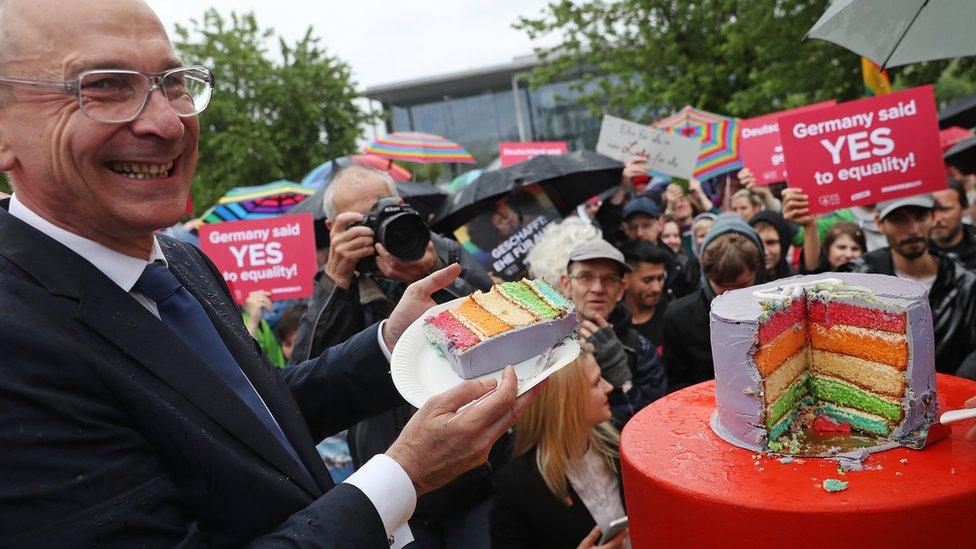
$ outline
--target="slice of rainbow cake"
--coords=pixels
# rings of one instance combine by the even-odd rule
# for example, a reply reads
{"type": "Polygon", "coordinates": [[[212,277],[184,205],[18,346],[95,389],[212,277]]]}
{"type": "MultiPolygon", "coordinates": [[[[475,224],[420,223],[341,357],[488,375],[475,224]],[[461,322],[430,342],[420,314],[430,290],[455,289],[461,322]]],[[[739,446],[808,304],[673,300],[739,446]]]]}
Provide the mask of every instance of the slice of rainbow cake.
{"type": "Polygon", "coordinates": [[[426,318],[424,325],[427,338],[439,348],[457,374],[465,380],[499,370],[510,364],[515,364],[538,355],[572,335],[577,330],[577,319],[573,304],[542,279],[524,280],[515,282],[506,282],[494,286],[487,292],[478,291],[458,301],[451,307],[426,318]]]}

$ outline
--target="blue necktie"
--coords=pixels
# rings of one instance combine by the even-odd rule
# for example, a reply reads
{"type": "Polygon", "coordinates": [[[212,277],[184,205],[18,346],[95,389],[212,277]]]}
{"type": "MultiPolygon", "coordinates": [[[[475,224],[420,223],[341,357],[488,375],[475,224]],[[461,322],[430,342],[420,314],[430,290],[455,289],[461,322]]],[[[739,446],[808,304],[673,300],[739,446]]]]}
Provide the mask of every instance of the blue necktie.
{"type": "Polygon", "coordinates": [[[186,343],[187,347],[196,353],[262,422],[274,435],[298,464],[303,472],[308,472],[295,450],[223,342],[202,306],[183,286],[162,262],[153,262],[148,265],[132,289],[156,303],[162,322],[186,343]]]}

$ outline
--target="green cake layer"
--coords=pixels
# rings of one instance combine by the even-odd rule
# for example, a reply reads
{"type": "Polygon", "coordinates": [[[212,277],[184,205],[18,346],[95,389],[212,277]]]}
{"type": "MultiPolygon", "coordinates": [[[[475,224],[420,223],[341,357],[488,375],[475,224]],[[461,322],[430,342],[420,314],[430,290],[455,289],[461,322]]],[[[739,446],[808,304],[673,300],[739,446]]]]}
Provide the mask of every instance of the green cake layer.
{"type": "Polygon", "coordinates": [[[801,409],[806,406],[812,406],[814,402],[807,394],[803,399],[794,406],[785,416],[782,420],[777,423],[772,424],[769,428],[769,440],[771,441],[778,438],[787,431],[790,426],[796,419],[801,409]]]}
{"type": "Polygon", "coordinates": [[[505,295],[538,315],[542,318],[555,318],[559,316],[558,312],[541,298],[533,289],[529,287],[527,281],[520,281],[516,282],[504,282],[499,286],[501,290],[505,295]]]}
{"type": "Polygon", "coordinates": [[[902,410],[900,404],[886,400],[876,395],[867,392],[853,385],[835,379],[813,376],[809,382],[811,392],[817,399],[827,401],[844,406],[852,407],[889,420],[897,423],[902,417],[902,410]]]}
{"type": "Polygon", "coordinates": [[[825,414],[840,423],[849,423],[853,429],[881,436],[887,436],[891,431],[891,425],[881,417],[865,413],[859,410],[828,404],[821,404],[817,410],[817,414],[825,414]]]}
{"type": "Polygon", "coordinates": [[[803,374],[788,387],[778,399],[769,406],[767,414],[767,425],[770,429],[789,411],[796,406],[803,396],[808,393],[807,381],[809,376],[807,374],[803,374]]]}

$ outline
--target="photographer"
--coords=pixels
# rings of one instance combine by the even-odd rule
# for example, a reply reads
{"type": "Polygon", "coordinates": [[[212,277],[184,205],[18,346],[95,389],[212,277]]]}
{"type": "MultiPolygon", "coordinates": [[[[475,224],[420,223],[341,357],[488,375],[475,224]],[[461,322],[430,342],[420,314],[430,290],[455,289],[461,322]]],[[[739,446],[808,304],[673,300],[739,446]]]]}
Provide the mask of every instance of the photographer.
{"type": "MultiPolygon", "coordinates": [[[[409,284],[444,266],[457,262],[464,269],[455,281],[433,297],[436,302],[443,303],[469,294],[478,289],[487,290],[491,284],[483,268],[454,241],[431,233],[422,219],[399,199],[394,181],[385,173],[357,166],[348,166],[334,177],[322,200],[331,237],[327,260],[316,277],[315,290],[300,324],[291,363],[299,362],[349,338],[365,327],[388,317],[409,284]],[[403,259],[410,252],[419,257],[403,259]]],[[[416,540],[436,546],[487,547],[488,512],[491,493],[488,469],[483,467],[468,473],[449,485],[419,498],[410,526],[416,540]],[[472,539],[483,534],[485,539],[472,539]]],[[[359,467],[375,455],[385,452],[416,410],[404,403],[391,411],[359,423],[348,431],[348,440],[355,467],[359,467]]]]}

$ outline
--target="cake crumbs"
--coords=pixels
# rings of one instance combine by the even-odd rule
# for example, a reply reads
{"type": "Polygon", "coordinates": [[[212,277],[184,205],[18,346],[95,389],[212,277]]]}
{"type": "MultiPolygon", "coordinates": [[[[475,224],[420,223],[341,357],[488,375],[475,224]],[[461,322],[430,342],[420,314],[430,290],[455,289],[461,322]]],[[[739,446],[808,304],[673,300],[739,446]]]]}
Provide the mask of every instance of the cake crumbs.
{"type": "Polygon", "coordinates": [[[823,483],[823,489],[829,492],[837,492],[845,490],[849,487],[849,483],[847,482],[835,479],[825,479],[823,483]]]}
{"type": "Polygon", "coordinates": [[[758,466],[757,467],[760,465],[760,461],[759,460],[755,460],[757,461],[754,461],[754,466],[758,466]]]}
{"type": "Polygon", "coordinates": [[[793,462],[794,462],[794,458],[790,456],[786,456],[779,458],[779,462],[783,464],[789,464],[793,462]]]}
{"type": "Polygon", "coordinates": [[[903,458],[898,461],[902,464],[906,464],[908,463],[908,459],[907,458],[903,458]]]}
{"type": "Polygon", "coordinates": [[[901,472],[897,471],[896,470],[895,474],[896,477],[900,477],[904,475],[901,472]]]}
{"type": "Polygon", "coordinates": [[[842,475],[846,475],[847,471],[840,467],[838,467],[837,470],[838,474],[842,475]]]}
{"type": "Polygon", "coordinates": [[[955,475],[956,473],[955,468],[951,468],[950,470],[950,474],[955,475]]]}

